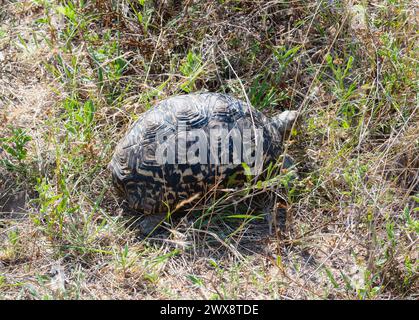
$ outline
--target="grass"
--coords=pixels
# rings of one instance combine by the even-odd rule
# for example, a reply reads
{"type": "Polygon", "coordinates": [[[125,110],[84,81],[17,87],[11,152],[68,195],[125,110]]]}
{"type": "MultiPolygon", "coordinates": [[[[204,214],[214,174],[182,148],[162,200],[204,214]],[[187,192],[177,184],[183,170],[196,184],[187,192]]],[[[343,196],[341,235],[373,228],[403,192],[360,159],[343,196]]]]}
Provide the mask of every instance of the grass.
{"type": "Polygon", "coordinates": [[[417,247],[419,195],[419,141],[417,26],[413,3],[409,1],[376,0],[368,3],[344,1],[186,1],[182,6],[171,0],[164,5],[156,1],[102,1],[6,0],[0,11],[0,120],[4,125],[0,129],[0,298],[5,299],[205,299],[418,299],[418,276],[417,247]],[[266,115],[274,115],[285,109],[299,110],[300,123],[285,142],[286,150],[297,161],[298,179],[290,181],[294,173],[272,166],[265,181],[249,181],[241,188],[218,190],[201,198],[185,216],[174,214],[163,224],[165,231],[145,238],[138,235],[138,217],[127,213],[111,186],[107,167],[116,144],[139,115],[158,101],[171,96],[196,91],[224,92],[249,101],[266,115]]]}

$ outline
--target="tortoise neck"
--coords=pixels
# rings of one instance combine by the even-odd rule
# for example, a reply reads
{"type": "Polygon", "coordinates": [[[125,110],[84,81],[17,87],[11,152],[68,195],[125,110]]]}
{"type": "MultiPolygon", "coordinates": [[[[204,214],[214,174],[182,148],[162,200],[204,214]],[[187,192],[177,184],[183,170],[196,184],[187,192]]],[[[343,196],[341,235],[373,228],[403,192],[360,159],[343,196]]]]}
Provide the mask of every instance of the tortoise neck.
{"type": "Polygon", "coordinates": [[[284,129],[284,124],[280,117],[279,116],[275,116],[267,119],[267,123],[266,126],[269,132],[274,139],[278,140],[282,140],[283,134],[284,136],[284,132],[283,127],[284,129]]]}
{"type": "Polygon", "coordinates": [[[295,111],[288,111],[288,110],[283,112],[276,116],[272,117],[269,121],[269,129],[273,135],[274,136],[280,135],[282,137],[281,138],[288,133],[291,129],[295,120],[297,119],[297,112],[295,111]]]}

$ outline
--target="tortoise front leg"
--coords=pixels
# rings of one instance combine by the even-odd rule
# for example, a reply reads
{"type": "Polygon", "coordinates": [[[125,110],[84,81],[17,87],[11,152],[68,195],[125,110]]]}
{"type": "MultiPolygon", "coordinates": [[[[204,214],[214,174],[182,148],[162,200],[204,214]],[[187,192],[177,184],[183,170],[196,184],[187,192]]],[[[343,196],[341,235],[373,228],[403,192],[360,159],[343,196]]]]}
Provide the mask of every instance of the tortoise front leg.
{"type": "Polygon", "coordinates": [[[157,230],[167,217],[167,214],[163,213],[158,213],[160,214],[156,214],[144,215],[139,222],[139,230],[141,234],[146,236],[150,235],[156,230],[157,230]]]}

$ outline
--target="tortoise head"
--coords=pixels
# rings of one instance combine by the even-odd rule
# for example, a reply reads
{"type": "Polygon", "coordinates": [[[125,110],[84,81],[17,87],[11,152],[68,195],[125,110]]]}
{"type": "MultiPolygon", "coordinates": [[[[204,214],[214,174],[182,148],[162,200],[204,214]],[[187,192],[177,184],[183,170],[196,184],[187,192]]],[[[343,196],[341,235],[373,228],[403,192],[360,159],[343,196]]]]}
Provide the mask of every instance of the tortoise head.
{"type": "Polygon", "coordinates": [[[269,129],[272,135],[275,136],[280,136],[282,137],[288,133],[291,129],[298,116],[298,112],[296,111],[290,111],[288,110],[283,112],[276,116],[272,117],[269,121],[269,129]]]}

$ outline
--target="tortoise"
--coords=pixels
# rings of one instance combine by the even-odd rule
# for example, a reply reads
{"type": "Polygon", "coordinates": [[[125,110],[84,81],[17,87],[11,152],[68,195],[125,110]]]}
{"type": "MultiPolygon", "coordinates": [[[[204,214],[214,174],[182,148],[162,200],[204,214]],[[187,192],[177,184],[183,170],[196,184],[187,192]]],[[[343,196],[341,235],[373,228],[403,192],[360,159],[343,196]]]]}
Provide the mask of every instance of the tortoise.
{"type": "MultiPolygon", "coordinates": [[[[113,184],[126,201],[129,208],[144,215],[140,227],[143,233],[148,233],[165,218],[166,214],[181,203],[196,195],[201,195],[215,186],[242,186],[247,180],[246,175],[249,168],[256,169],[256,162],[263,165],[277,160],[282,153],[282,143],[284,135],[291,127],[297,116],[297,111],[285,111],[274,117],[269,118],[246,102],[225,94],[215,93],[197,93],[176,96],[163,100],[141,115],[128,132],[118,143],[109,166],[111,171],[113,184]]],[[[261,170],[253,170],[255,175],[260,174],[261,170]]]]}

